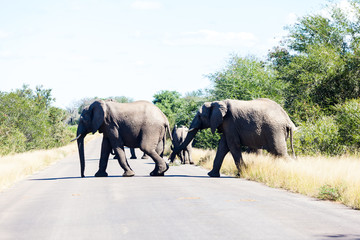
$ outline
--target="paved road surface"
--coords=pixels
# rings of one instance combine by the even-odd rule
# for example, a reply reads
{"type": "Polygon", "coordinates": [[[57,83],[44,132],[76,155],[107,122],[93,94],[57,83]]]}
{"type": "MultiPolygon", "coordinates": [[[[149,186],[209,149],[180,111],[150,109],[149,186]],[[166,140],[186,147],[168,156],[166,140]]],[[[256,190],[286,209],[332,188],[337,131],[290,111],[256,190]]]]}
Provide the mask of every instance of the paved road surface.
{"type": "Polygon", "coordinates": [[[77,154],[63,160],[17,184],[12,188],[0,194],[0,239],[150,239],[204,239],[208,240],[215,239],[292,239],[360,239],[360,211],[351,210],[339,204],[316,200],[281,190],[269,188],[261,184],[240,179],[227,177],[217,178],[210,178],[206,176],[207,171],[199,167],[189,166],[172,166],[164,177],[152,177],[148,176],[154,166],[151,160],[141,160],[138,152],[138,160],[128,160],[137,176],[130,178],[123,178],[121,169],[116,160],[111,160],[108,168],[109,178],[91,178],[97,170],[101,137],[89,143],[86,147],[86,173],[88,177],[83,179],[79,177],[79,163],[77,154]]]}

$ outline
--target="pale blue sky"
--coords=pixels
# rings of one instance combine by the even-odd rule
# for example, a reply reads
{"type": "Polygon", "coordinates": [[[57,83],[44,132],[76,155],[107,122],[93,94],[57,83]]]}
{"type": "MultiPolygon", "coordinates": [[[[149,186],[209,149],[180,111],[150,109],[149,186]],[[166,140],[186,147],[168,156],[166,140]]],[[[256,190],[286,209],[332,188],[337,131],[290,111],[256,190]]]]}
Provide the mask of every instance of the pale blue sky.
{"type": "Polygon", "coordinates": [[[38,85],[53,89],[52,93],[56,100],[55,105],[64,108],[70,105],[72,101],[87,97],[127,96],[137,100],[143,99],[151,101],[154,94],[161,90],[175,90],[183,94],[191,91],[208,87],[210,83],[205,75],[215,72],[223,68],[232,53],[240,56],[255,55],[260,58],[265,57],[267,53],[286,32],[283,27],[294,22],[297,17],[316,12],[323,8],[328,2],[324,0],[254,0],[250,1],[236,0],[184,0],[180,1],[158,0],[149,1],[121,0],[31,0],[0,0],[0,91],[8,91],[21,87],[24,83],[33,88],[38,85]]]}

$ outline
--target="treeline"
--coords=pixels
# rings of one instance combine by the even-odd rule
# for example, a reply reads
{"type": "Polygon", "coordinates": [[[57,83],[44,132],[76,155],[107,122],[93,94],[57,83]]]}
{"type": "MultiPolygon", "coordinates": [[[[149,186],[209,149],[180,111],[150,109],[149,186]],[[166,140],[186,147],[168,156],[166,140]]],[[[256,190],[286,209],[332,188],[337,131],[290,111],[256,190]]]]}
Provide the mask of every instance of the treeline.
{"type": "MultiPolygon", "coordinates": [[[[266,97],[276,101],[284,107],[298,128],[295,137],[295,146],[298,154],[319,154],[336,155],[359,152],[360,146],[360,9],[360,0],[350,0],[348,8],[340,8],[338,4],[330,6],[320,13],[307,15],[301,18],[294,24],[286,27],[289,33],[279,45],[270,50],[266,58],[260,59],[251,56],[245,57],[232,55],[224,68],[207,76],[211,83],[210,87],[189,93],[184,96],[175,91],[164,90],[155,94],[153,101],[167,116],[171,125],[183,125],[188,126],[201,105],[207,101],[223,100],[228,98],[246,100],[266,97]]],[[[71,133],[65,123],[76,126],[81,110],[95,99],[84,99],[65,110],[52,107],[51,90],[38,87],[34,92],[25,85],[23,88],[9,93],[0,93],[0,156],[12,152],[20,152],[38,148],[49,148],[59,146],[69,141],[71,133]]],[[[212,135],[209,130],[203,130],[197,134],[193,145],[202,148],[215,148],[219,139],[219,134],[212,135]]],[[[113,97],[114,101],[131,103],[132,99],[125,97],[113,97]]]]}
{"type": "MultiPolygon", "coordinates": [[[[225,68],[207,76],[212,84],[210,88],[197,93],[182,97],[176,92],[163,91],[154,96],[154,102],[164,111],[174,124],[183,124],[187,125],[199,106],[205,101],[220,100],[230,98],[234,99],[249,100],[264,97],[272,99],[282,105],[298,127],[295,137],[295,145],[298,153],[307,154],[321,154],[335,155],[358,152],[360,147],[360,18],[360,1],[348,1],[349,5],[346,9],[336,5],[328,6],[325,10],[318,14],[307,15],[301,18],[293,25],[287,27],[289,34],[282,40],[281,44],[272,49],[265,60],[260,60],[254,57],[240,57],[235,55],[231,56],[225,68]]],[[[201,141],[213,139],[210,133],[204,131],[195,145],[199,147],[215,147],[212,143],[216,142],[217,136],[214,141],[201,141]]]]}
{"type": "Polygon", "coordinates": [[[67,111],[51,106],[53,99],[51,96],[51,89],[44,89],[40,86],[34,91],[30,89],[26,84],[22,88],[8,93],[4,92],[0,92],[0,155],[23,152],[35,149],[46,149],[61,146],[69,142],[70,138],[72,137],[72,133],[68,128],[64,121],[67,116],[67,111]]]}

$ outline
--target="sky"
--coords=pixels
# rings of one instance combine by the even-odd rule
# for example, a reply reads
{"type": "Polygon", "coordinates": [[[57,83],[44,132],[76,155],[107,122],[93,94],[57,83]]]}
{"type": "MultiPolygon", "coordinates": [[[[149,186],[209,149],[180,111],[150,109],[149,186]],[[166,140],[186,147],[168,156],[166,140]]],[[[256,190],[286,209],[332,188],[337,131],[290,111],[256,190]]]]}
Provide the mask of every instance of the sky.
{"type": "Polygon", "coordinates": [[[297,18],[323,9],[328,2],[324,0],[186,0],[179,1],[161,0],[138,1],[132,0],[19,0],[0,0],[0,91],[7,92],[20,88],[26,83],[33,89],[41,84],[45,89],[52,89],[52,96],[56,99],[54,105],[65,109],[81,99],[91,97],[125,96],[137,100],[145,100],[152,101],[155,94],[162,90],[177,91],[182,94],[210,87],[211,83],[206,76],[223,69],[232,55],[236,54],[243,57],[252,55],[261,58],[265,58],[269,50],[276,45],[287,32],[283,27],[295,23],[297,18]]]}

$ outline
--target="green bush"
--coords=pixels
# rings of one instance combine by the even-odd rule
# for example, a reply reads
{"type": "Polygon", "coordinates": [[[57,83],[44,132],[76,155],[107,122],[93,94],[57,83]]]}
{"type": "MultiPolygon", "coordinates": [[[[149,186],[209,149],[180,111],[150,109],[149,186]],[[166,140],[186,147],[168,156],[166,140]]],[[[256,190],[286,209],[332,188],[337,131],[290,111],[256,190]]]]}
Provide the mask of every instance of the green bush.
{"type": "Polygon", "coordinates": [[[360,99],[354,99],[348,101],[343,104],[339,104],[334,107],[336,114],[335,118],[337,123],[339,127],[339,136],[340,140],[348,149],[348,151],[354,151],[360,147],[360,99]]]}
{"type": "Polygon", "coordinates": [[[345,150],[343,145],[339,142],[339,128],[336,121],[334,117],[324,116],[318,119],[309,121],[298,126],[298,131],[296,131],[294,138],[294,144],[295,150],[298,154],[313,155],[319,154],[336,155],[344,153],[345,150]]]}
{"type": "Polygon", "coordinates": [[[67,128],[64,122],[66,116],[66,112],[60,108],[51,107],[52,98],[50,89],[43,89],[38,86],[34,92],[28,86],[24,85],[22,89],[18,89],[10,93],[0,92],[0,154],[3,155],[16,152],[22,152],[35,149],[46,149],[61,146],[68,143],[73,134],[67,128]]]}
{"type": "Polygon", "coordinates": [[[250,100],[258,98],[269,98],[281,104],[284,104],[283,91],[286,86],[286,83],[276,77],[275,71],[268,67],[261,61],[253,57],[240,57],[235,55],[230,58],[226,67],[222,70],[207,76],[213,85],[213,88],[209,90],[211,95],[211,100],[237,99],[244,100],[250,100]]]}
{"type": "Polygon", "coordinates": [[[3,126],[5,125],[0,125],[0,156],[9,154],[15,152],[21,152],[25,151],[26,147],[26,138],[23,133],[18,130],[17,128],[9,127],[10,128],[3,126]]]}
{"type": "Polygon", "coordinates": [[[217,149],[218,144],[220,139],[220,134],[217,132],[214,134],[213,135],[210,129],[205,129],[200,131],[199,131],[194,138],[193,147],[197,148],[208,149],[217,149]]]}

